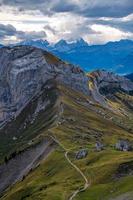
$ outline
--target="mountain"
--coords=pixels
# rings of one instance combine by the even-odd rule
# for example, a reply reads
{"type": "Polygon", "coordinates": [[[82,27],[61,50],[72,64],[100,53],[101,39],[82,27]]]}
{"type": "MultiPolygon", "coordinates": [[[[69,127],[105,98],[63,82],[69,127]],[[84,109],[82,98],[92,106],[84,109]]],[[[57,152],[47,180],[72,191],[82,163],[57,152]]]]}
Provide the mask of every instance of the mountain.
{"type": "Polygon", "coordinates": [[[15,115],[16,117],[16,113],[20,113],[21,110],[36,93],[41,90],[41,88],[48,80],[53,78],[57,73],[59,81],[60,80],[68,85],[72,85],[72,88],[76,88],[88,94],[87,82],[87,78],[82,70],[78,68],[76,68],[72,65],[68,65],[69,67],[64,63],[57,58],[45,51],[44,52],[40,49],[37,49],[33,47],[27,46],[18,47],[20,46],[12,48],[0,48],[0,63],[1,69],[0,73],[1,79],[1,98],[0,96],[1,104],[1,109],[0,122],[3,123],[15,115]],[[60,62],[60,68],[56,67],[60,62]],[[55,66],[49,66],[53,64],[55,66]],[[82,88],[81,85],[85,85],[82,88]],[[58,75],[58,70],[60,73],[58,75]],[[10,65],[7,64],[10,63],[10,65]]]}
{"type": "Polygon", "coordinates": [[[132,81],[133,81],[133,73],[131,74],[126,75],[126,77],[132,81]]]}
{"type": "Polygon", "coordinates": [[[81,38],[80,39],[75,41],[76,42],[72,42],[70,43],[69,41],[69,43],[64,40],[61,40],[55,44],[51,50],[51,51],[66,52],[70,51],[75,48],[85,47],[88,46],[88,43],[86,42],[81,38]]]}
{"type": "Polygon", "coordinates": [[[122,40],[118,42],[110,42],[104,45],[97,45],[89,46],[89,45],[71,48],[70,50],[61,52],[58,48],[52,50],[53,53],[58,56],[62,59],[72,63],[80,66],[86,71],[90,71],[98,69],[103,69],[112,71],[121,74],[128,73],[132,73],[133,71],[133,45],[133,41],[127,40],[122,40]]]}
{"type": "MultiPolygon", "coordinates": [[[[50,43],[46,40],[45,40],[39,39],[41,40],[31,40],[23,41],[17,44],[17,46],[20,45],[33,46],[39,48],[45,49],[48,48],[49,44],[50,43]]],[[[13,46],[15,45],[10,45],[13,46]]]]}
{"type": "Polygon", "coordinates": [[[53,49],[57,50],[57,48],[59,52],[63,52],[68,51],[72,48],[71,47],[65,40],[61,40],[57,42],[53,47],[53,49]]]}
{"type": "Polygon", "coordinates": [[[58,43],[52,44],[48,44],[50,43],[46,40],[33,40],[23,41],[19,43],[10,45],[11,46],[17,46],[21,45],[32,46],[46,50],[46,49],[50,51],[68,52],[70,50],[74,48],[78,48],[88,46],[88,43],[86,42],[81,38],[77,40],[72,42],[67,42],[67,41],[62,39],[57,42],[58,43]]]}
{"type": "Polygon", "coordinates": [[[0,188],[1,200],[39,199],[52,200],[58,199],[96,200],[111,199],[115,200],[125,198],[131,200],[133,193],[132,189],[133,181],[133,157],[132,153],[133,137],[133,115],[132,111],[133,107],[133,83],[128,79],[104,70],[98,70],[90,73],[86,73],[80,68],[65,62],[48,52],[44,50],[29,46],[16,46],[14,47],[5,47],[0,49],[0,107],[0,164],[0,188]]]}
{"type": "Polygon", "coordinates": [[[81,66],[83,70],[87,71],[91,71],[99,69],[104,69],[108,71],[112,71],[119,74],[128,74],[133,72],[133,41],[131,40],[121,40],[117,42],[110,42],[106,44],[102,45],[93,45],[91,46],[81,38],[81,39],[71,43],[64,40],[60,40],[60,41],[52,45],[51,45],[46,41],[43,42],[42,40],[26,42],[19,43],[22,44],[35,46],[46,50],[46,49],[62,59],[73,64],[81,66]]]}

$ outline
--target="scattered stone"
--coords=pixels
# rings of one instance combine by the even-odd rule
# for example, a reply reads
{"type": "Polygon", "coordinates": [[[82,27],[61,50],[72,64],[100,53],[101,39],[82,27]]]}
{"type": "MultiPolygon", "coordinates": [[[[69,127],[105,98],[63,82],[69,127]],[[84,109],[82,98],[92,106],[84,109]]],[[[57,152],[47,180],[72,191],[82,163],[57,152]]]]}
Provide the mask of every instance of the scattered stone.
{"type": "Polygon", "coordinates": [[[29,147],[33,142],[32,140],[28,142],[29,147]]]}
{"type": "Polygon", "coordinates": [[[76,159],[81,159],[85,158],[88,154],[88,150],[87,149],[83,149],[79,151],[76,153],[76,159]]]}
{"type": "Polygon", "coordinates": [[[127,140],[120,140],[116,143],[115,147],[117,150],[124,151],[129,151],[133,150],[131,143],[127,140]]]}
{"type": "Polygon", "coordinates": [[[96,141],[95,147],[97,151],[99,151],[103,150],[104,147],[102,143],[98,141],[97,143],[96,141]]]}
{"type": "Polygon", "coordinates": [[[11,138],[15,141],[16,139],[17,141],[17,137],[16,137],[11,138]]]}

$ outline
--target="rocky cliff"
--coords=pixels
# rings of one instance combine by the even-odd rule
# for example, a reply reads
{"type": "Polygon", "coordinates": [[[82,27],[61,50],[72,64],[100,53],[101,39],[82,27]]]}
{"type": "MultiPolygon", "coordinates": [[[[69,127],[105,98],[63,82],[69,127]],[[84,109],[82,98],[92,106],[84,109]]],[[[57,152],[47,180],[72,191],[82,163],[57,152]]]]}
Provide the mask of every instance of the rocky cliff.
{"type": "Polygon", "coordinates": [[[0,110],[0,122],[1,126],[6,121],[15,116],[16,117],[26,105],[41,89],[41,88],[48,80],[55,79],[73,88],[88,94],[89,92],[87,85],[88,81],[88,78],[82,70],[78,68],[76,68],[72,65],[66,64],[54,56],[43,50],[28,46],[20,46],[12,48],[1,48],[0,51],[0,110]]]}
{"type": "Polygon", "coordinates": [[[107,106],[107,104],[106,100],[114,97],[114,94],[118,92],[129,94],[132,94],[133,90],[133,85],[131,81],[126,78],[122,76],[117,75],[111,72],[108,72],[104,70],[98,70],[88,74],[89,80],[89,88],[94,99],[102,105],[105,106],[107,106]]]}

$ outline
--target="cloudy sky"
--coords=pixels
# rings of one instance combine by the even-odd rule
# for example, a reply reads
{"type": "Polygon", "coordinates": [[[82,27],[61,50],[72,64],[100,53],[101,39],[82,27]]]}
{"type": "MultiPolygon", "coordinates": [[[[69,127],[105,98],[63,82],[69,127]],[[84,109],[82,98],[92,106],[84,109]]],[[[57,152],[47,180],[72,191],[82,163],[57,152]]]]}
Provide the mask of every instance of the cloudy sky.
{"type": "Polygon", "coordinates": [[[105,43],[109,41],[113,41],[123,39],[133,39],[133,0],[0,0],[0,43],[6,44],[13,43],[24,40],[37,39],[46,39],[50,42],[55,42],[61,39],[65,39],[71,41],[83,37],[88,43],[93,44],[105,43]]]}

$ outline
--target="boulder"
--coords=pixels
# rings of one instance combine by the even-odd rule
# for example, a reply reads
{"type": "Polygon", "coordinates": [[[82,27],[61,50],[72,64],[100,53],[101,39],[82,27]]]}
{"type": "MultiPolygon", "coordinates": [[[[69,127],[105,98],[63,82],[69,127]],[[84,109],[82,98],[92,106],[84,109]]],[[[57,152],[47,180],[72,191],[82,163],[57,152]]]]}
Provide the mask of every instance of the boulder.
{"type": "Polygon", "coordinates": [[[80,150],[76,153],[76,159],[81,159],[85,158],[88,154],[88,150],[84,149],[80,150]]]}

